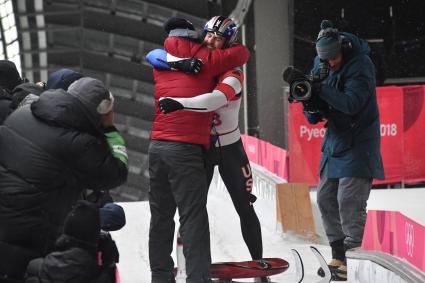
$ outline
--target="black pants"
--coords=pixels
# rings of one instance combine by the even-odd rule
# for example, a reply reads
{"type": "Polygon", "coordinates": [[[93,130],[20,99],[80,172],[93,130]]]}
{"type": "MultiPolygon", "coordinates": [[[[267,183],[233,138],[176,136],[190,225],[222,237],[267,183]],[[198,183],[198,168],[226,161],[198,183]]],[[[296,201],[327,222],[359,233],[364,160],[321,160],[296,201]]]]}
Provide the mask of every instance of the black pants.
{"type": "Polygon", "coordinates": [[[13,282],[18,282],[23,279],[29,261],[33,259],[42,256],[34,251],[11,244],[4,242],[0,241],[0,282],[6,282],[4,283],[13,282]],[[8,280],[5,279],[8,278],[8,280]]]}
{"type": "Polygon", "coordinates": [[[174,265],[171,255],[175,230],[174,216],[177,208],[180,216],[180,232],[183,242],[183,250],[186,261],[187,283],[207,282],[209,278],[209,269],[211,262],[209,224],[206,206],[208,190],[205,177],[205,155],[201,146],[186,143],[162,141],[151,141],[149,148],[149,162],[150,182],[149,201],[151,213],[151,218],[149,236],[149,256],[152,275],[152,282],[169,282],[174,265]]]}
{"type": "Polygon", "coordinates": [[[209,186],[213,176],[215,166],[218,165],[220,175],[229,193],[235,208],[239,216],[243,238],[250,252],[252,259],[258,259],[262,258],[263,249],[262,244],[261,226],[252,204],[253,198],[256,199],[250,192],[252,188],[252,174],[248,159],[241,140],[235,143],[220,147],[212,147],[207,153],[207,181],[209,186]]]}

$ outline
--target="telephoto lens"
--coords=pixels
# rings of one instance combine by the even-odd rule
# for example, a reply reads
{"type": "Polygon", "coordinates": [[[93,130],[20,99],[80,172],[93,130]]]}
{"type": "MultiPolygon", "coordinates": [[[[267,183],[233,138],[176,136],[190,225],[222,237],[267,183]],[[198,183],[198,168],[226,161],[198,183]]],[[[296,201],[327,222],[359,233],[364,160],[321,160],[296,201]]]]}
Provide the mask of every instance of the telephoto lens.
{"type": "Polygon", "coordinates": [[[292,66],[288,66],[283,72],[283,80],[290,85],[290,96],[292,100],[299,101],[305,101],[311,99],[311,83],[309,77],[307,76],[301,71],[297,69],[292,66]]]}
{"type": "Polygon", "coordinates": [[[310,99],[311,97],[311,84],[308,80],[304,80],[302,81],[296,81],[291,84],[291,94],[295,100],[300,101],[305,101],[310,99]]]}

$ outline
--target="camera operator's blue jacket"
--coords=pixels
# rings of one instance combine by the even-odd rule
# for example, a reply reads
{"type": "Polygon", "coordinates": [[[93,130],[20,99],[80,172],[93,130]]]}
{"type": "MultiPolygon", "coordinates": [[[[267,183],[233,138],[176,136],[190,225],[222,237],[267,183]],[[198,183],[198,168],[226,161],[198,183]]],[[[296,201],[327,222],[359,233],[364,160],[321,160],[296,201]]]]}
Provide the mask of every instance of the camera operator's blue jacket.
{"type": "MultiPolygon", "coordinates": [[[[363,40],[350,33],[342,33],[345,41],[351,41],[351,47],[347,43],[343,49],[343,61],[341,67],[335,71],[331,71],[321,86],[319,95],[329,106],[329,110],[321,117],[317,114],[306,113],[309,122],[314,123],[324,117],[327,121],[327,128],[322,147],[322,156],[320,164],[320,173],[327,166],[327,178],[355,177],[384,179],[384,173],[380,147],[380,130],[379,113],[376,95],[375,68],[369,56],[370,49],[367,43],[363,40]]],[[[316,56],[311,74],[317,74],[319,67],[320,59],[316,56]]]]}

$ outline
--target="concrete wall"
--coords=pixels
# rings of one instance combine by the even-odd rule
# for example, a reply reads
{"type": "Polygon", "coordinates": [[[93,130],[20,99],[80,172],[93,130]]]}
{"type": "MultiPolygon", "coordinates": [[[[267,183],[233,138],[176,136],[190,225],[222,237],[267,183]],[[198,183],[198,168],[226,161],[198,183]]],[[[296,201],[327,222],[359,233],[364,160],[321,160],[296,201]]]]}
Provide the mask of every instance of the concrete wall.
{"type": "Polygon", "coordinates": [[[258,133],[260,138],[268,141],[280,147],[287,148],[287,133],[286,129],[287,121],[287,101],[284,95],[282,76],[282,69],[291,64],[292,58],[292,12],[293,0],[286,0],[266,1],[254,0],[252,8],[254,12],[255,24],[256,79],[257,89],[258,133]]]}

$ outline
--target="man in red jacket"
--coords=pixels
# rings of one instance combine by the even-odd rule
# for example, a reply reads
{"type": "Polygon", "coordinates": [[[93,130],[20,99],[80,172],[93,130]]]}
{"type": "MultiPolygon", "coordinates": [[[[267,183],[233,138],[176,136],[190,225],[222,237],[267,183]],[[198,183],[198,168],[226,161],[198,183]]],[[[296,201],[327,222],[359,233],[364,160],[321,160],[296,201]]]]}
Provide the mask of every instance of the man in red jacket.
{"type": "Polygon", "coordinates": [[[209,140],[212,121],[212,113],[199,112],[179,111],[167,114],[162,113],[158,107],[158,102],[161,97],[192,97],[202,93],[211,92],[217,83],[216,78],[226,71],[245,64],[249,57],[249,51],[243,45],[232,45],[236,37],[237,26],[229,19],[216,22],[217,27],[221,27],[227,33],[218,35],[222,37],[231,48],[210,50],[206,45],[195,42],[189,38],[198,38],[192,24],[182,19],[170,19],[165,26],[170,36],[165,40],[164,47],[167,52],[181,58],[191,58],[195,57],[201,60],[204,65],[201,71],[196,75],[191,75],[180,72],[161,70],[154,70],[155,88],[155,114],[149,149],[150,190],[149,197],[151,213],[151,220],[149,238],[149,255],[153,283],[174,282],[173,270],[174,264],[171,255],[175,229],[174,216],[177,208],[179,212],[180,228],[186,261],[187,283],[210,282],[209,268],[211,261],[208,217],[206,207],[208,189],[206,179],[204,150],[209,146],[209,140]]]}

